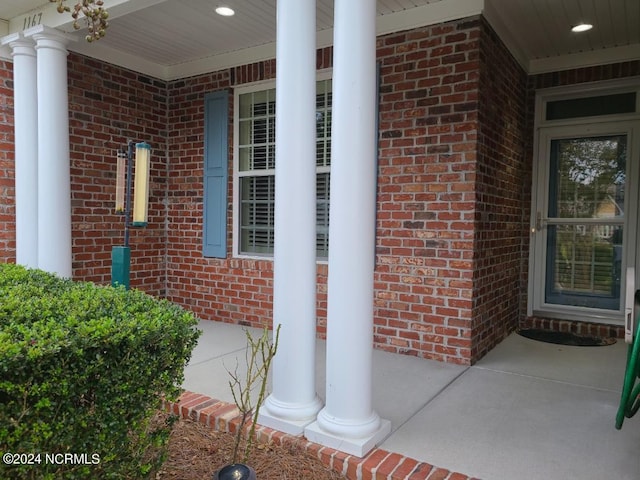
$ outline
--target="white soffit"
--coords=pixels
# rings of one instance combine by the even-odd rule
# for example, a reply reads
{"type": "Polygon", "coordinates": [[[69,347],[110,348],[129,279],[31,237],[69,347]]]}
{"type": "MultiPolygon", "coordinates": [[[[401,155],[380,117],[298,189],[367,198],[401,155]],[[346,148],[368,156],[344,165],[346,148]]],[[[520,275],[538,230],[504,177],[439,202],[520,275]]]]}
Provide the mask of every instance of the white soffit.
{"type": "MultiPolygon", "coordinates": [[[[276,50],[275,41],[270,41],[253,47],[219,53],[178,63],[166,64],[146,60],[132,53],[127,53],[100,45],[102,41],[91,44],[80,42],[72,47],[73,51],[134,70],[164,80],[174,80],[275,58],[276,50]]],[[[480,14],[485,0],[455,0],[437,1],[431,0],[431,3],[381,15],[377,19],[377,35],[386,34],[480,14]]],[[[317,33],[317,45],[319,49],[333,44],[333,28],[325,28],[317,33]]],[[[325,12],[324,18],[331,19],[332,12],[325,12]]],[[[322,23],[319,18],[320,27],[329,24],[326,20],[322,23]]]]}
{"type": "Polygon", "coordinates": [[[517,60],[529,74],[535,74],[640,59],[640,0],[595,0],[591,1],[573,0],[565,0],[561,2],[541,0],[486,0],[484,15],[517,60]],[[584,22],[593,24],[593,29],[582,33],[573,33],[570,27],[584,22]]]}
{"type": "MultiPolygon", "coordinates": [[[[111,25],[105,38],[90,44],[83,40],[85,32],[73,30],[70,14],[57,14],[54,3],[43,0],[0,0],[0,38],[24,30],[26,24],[34,21],[70,33],[79,39],[69,48],[76,52],[164,80],[173,80],[275,58],[276,16],[277,0],[224,0],[236,9],[236,16],[223,18],[212,12],[217,0],[105,0],[105,7],[109,9],[111,25]]],[[[526,72],[531,74],[640,59],[640,0],[377,0],[377,34],[383,35],[483,14],[526,72]],[[570,33],[570,27],[583,20],[594,24],[593,30],[580,34],[570,33]]],[[[320,49],[333,43],[333,0],[317,0],[317,44],[320,49]]],[[[9,47],[0,47],[0,57],[10,58],[9,47]]]]}
{"type": "MultiPolygon", "coordinates": [[[[428,25],[436,24],[456,19],[481,14],[484,0],[452,0],[448,1],[440,1],[377,17],[377,36],[428,25]]],[[[231,67],[238,66],[275,58],[276,48],[275,41],[263,45],[242,51],[232,52],[167,67],[166,79],[170,80],[187,77],[231,67]]],[[[333,45],[333,28],[318,31],[317,38],[317,47],[321,48],[333,45]]]]}

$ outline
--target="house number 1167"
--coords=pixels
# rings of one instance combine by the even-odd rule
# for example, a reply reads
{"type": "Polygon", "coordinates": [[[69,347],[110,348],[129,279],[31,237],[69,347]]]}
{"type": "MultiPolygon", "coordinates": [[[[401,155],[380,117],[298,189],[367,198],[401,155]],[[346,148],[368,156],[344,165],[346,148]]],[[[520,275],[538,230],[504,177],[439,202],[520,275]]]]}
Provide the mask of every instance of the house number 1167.
{"type": "Polygon", "coordinates": [[[42,12],[26,16],[23,21],[23,30],[36,26],[40,24],[42,19],[42,12]]]}

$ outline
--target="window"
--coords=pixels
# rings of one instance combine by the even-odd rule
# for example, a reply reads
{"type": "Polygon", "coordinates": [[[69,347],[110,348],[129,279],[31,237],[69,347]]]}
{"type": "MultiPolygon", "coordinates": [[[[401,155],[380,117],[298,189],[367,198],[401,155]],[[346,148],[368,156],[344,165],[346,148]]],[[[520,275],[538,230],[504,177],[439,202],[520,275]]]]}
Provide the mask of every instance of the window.
{"type": "MultiPolygon", "coordinates": [[[[236,187],[238,192],[237,219],[238,228],[236,242],[238,253],[242,255],[269,256],[273,255],[274,241],[275,168],[275,112],[275,88],[257,90],[255,86],[238,91],[236,98],[237,122],[237,182],[236,187]]],[[[316,111],[317,225],[316,249],[318,258],[326,258],[328,254],[329,200],[330,157],[331,145],[331,106],[332,102],[331,79],[317,81],[316,100],[316,111]]]]}
{"type": "Polygon", "coordinates": [[[558,120],[585,117],[631,113],[635,112],[636,106],[636,92],[628,92],[624,93],[595,96],[583,98],[574,98],[551,101],[547,102],[546,107],[546,120],[558,120]]]}

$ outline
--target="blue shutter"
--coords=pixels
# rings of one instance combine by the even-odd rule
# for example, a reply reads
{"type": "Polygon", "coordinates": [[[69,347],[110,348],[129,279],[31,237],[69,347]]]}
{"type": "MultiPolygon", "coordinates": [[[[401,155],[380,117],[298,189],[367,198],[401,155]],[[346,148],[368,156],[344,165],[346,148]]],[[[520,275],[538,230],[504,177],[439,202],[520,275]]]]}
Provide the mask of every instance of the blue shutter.
{"type": "Polygon", "coordinates": [[[211,93],[205,97],[205,131],[204,154],[204,196],[203,205],[204,212],[203,225],[203,254],[207,257],[226,258],[227,220],[227,196],[228,160],[228,91],[211,93]]]}

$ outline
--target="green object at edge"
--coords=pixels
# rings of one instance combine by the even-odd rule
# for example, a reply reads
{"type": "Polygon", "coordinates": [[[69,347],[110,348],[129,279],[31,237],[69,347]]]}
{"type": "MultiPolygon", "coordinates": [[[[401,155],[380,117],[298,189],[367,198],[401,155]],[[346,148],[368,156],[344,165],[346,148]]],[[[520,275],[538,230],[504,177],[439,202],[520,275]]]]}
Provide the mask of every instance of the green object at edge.
{"type": "Polygon", "coordinates": [[[635,293],[635,302],[636,306],[633,314],[636,315],[636,325],[634,329],[632,342],[628,348],[626,368],[621,398],[619,408],[616,417],[616,421],[615,425],[616,429],[621,429],[625,417],[630,418],[637,413],[640,408],[640,383],[636,384],[636,379],[640,378],[640,340],[638,337],[638,323],[640,323],[640,312],[635,311],[640,303],[640,290],[635,293]]]}

